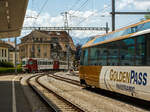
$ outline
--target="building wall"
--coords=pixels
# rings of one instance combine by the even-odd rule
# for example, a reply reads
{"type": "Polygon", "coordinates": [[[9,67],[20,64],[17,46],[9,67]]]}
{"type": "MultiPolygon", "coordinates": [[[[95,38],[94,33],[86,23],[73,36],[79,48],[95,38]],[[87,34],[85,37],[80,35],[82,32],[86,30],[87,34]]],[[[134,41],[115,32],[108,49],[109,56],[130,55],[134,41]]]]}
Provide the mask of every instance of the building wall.
{"type": "MultiPolygon", "coordinates": [[[[63,32],[57,33],[57,30],[55,33],[54,31],[50,32],[42,31],[44,32],[34,31],[28,35],[22,38],[21,40],[21,44],[19,46],[19,51],[21,59],[26,58],[41,58],[61,60],[66,60],[67,58],[66,56],[67,52],[67,48],[68,42],[70,45],[70,49],[72,49],[72,51],[75,51],[75,47],[73,42],[71,38],[67,33],[63,32]]],[[[74,52],[70,52],[70,60],[73,60],[74,58],[74,52]]]]}
{"type": "MultiPolygon", "coordinates": [[[[14,66],[15,64],[15,53],[16,52],[13,51],[9,52],[9,62],[13,63],[14,66]]],[[[18,65],[21,61],[20,62],[19,52],[17,52],[16,55],[16,61],[18,65]]]]}
{"type": "Polygon", "coordinates": [[[45,58],[50,59],[50,44],[46,44],[42,43],[44,44],[40,43],[32,43],[28,44],[25,44],[21,46],[20,47],[20,55],[22,59],[25,58],[45,58]]]}
{"type": "Polygon", "coordinates": [[[8,61],[8,48],[6,47],[0,47],[0,61],[8,61]]]}

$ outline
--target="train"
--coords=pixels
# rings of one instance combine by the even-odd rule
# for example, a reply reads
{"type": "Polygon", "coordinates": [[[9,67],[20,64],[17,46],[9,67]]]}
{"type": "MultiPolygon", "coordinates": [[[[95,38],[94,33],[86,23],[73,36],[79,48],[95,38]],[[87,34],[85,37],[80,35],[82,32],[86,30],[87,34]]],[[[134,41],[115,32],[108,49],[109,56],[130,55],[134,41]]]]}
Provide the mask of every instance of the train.
{"type": "MultiPolygon", "coordinates": [[[[68,70],[68,63],[67,61],[53,60],[46,59],[42,58],[26,58],[22,59],[22,67],[24,72],[33,73],[33,72],[46,71],[61,71],[61,70],[63,71],[68,70]]],[[[69,66],[72,66],[72,64],[70,61],[69,66]]]]}
{"type": "Polygon", "coordinates": [[[84,45],[83,44],[80,62],[79,74],[80,78],[80,82],[82,85],[86,85],[88,87],[94,87],[99,88],[110,91],[115,92],[129,96],[144,100],[150,101],[150,20],[145,20],[128,26],[100,36],[97,36],[89,41],[84,45]]]}

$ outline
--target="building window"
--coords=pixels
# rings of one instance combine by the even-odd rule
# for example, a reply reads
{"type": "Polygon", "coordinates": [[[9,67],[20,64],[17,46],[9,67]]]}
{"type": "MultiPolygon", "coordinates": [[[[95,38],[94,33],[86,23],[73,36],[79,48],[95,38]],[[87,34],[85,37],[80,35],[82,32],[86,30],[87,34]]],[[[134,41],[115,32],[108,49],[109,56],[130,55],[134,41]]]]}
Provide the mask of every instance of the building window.
{"type": "Polygon", "coordinates": [[[59,34],[60,36],[60,32],[56,32],[58,36],[59,34]]]}
{"type": "Polygon", "coordinates": [[[4,50],[2,48],[2,57],[4,57],[4,50]]]}
{"type": "Polygon", "coordinates": [[[54,47],[52,43],[51,45],[51,49],[55,48],[54,47]]]}
{"type": "Polygon", "coordinates": [[[44,57],[48,56],[47,55],[46,51],[44,54],[44,57]]]}
{"type": "Polygon", "coordinates": [[[42,42],[42,38],[40,38],[41,43],[42,42]]]}
{"type": "Polygon", "coordinates": [[[40,46],[39,44],[37,48],[39,53],[40,53],[41,49],[40,51],[40,46]]]}
{"type": "Polygon", "coordinates": [[[5,48],[5,57],[7,57],[7,53],[5,48]]]}

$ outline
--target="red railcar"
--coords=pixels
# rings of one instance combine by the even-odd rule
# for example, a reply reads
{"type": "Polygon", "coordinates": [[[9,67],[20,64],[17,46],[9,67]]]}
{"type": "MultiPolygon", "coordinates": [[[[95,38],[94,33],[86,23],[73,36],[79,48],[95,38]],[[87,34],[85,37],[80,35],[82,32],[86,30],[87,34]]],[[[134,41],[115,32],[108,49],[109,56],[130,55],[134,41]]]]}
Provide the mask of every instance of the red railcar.
{"type": "Polygon", "coordinates": [[[56,60],[52,60],[40,58],[24,58],[22,61],[22,67],[24,71],[28,72],[32,72],[45,71],[52,70],[50,71],[55,70],[53,71],[57,70],[55,71],[59,70],[63,70],[63,71],[68,69],[68,66],[66,61],[56,60]]]}

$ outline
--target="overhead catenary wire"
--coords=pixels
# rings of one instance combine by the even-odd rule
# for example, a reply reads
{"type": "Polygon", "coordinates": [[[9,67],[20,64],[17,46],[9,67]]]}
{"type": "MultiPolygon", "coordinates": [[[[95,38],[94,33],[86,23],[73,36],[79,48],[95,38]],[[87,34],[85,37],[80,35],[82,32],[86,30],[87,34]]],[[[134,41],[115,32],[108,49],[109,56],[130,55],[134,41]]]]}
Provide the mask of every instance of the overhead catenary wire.
{"type": "MultiPolygon", "coordinates": [[[[80,25],[82,23],[90,17],[94,15],[95,13],[94,11],[93,13],[89,15],[89,16],[85,18],[75,25],[76,26],[80,25]]],[[[110,4],[109,3],[108,7],[102,8],[104,9],[98,10],[101,11],[102,10],[103,11],[110,6],[112,5],[110,4]]]]}
{"type": "MultiPolygon", "coordinates": [[[[85,7],[89,0],[85,0],[87,1],[84,1],[78,9],[75,10],[78,11],[79,11],[85,7]]],[[[75,11],[70,15],[74,15],[76,12],[75,11]]]]}
{"type": "Polygon", "coordinates": [[[38,18],[46,5],[48,1],[49,0],[46,0],[41,8],[41,9],[38,14],[37,17],[38,18]]]}
{"type": "Polygon", "coordinates": [[[71,6],[69,10],[73,10],[73,8],[74,8],[78,5],[81,0],[76,0],[76,2],[71,6]]]}
{"type": "Polygon", "coordinates": [[[89,0],[86,0],[81,6],[78,10],[80,10],[85,7],[89,0]]]}

